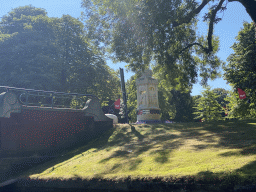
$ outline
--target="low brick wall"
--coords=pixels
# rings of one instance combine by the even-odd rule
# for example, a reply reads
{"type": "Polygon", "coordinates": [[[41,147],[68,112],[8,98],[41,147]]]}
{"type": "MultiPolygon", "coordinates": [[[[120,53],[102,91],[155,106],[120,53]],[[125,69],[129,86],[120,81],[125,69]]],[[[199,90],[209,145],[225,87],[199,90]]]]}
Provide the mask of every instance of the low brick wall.
{"type": "Polygon", "coordinates": [[[40,151],[50,151],[68,147],[80,142],[84,142],[89,141],[109,129],[113,126],[112,121],[94,121],[94,118],[89,116],[85,116],[83,112],[69,111],[50,111],[42,110],[22,109],[21,113],[11,113],[10,118],[0,118],[0,148],[3,153],[8,152],[14,153],[17,155],[21,155],[26,156],[28,151],[33,153],[37,153],[40,151]]]}

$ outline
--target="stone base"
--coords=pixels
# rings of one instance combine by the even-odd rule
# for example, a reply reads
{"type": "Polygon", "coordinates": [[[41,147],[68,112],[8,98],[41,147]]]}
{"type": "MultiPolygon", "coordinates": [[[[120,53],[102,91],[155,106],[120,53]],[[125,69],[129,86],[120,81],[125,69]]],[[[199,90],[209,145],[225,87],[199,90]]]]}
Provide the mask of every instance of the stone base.
{"type": "Polygon", "coordinates": [[[142,124],[157,123],[161,123],[161,120],[160,109],[145,109],[141,110],[137,110],[137,124],[142,124]]]}
{"type": "Polygon", "coordinates": [[[139,120],[135,123],[138,124],[151,124],[158,123],[162,123],[161,120],[139,120]]]}

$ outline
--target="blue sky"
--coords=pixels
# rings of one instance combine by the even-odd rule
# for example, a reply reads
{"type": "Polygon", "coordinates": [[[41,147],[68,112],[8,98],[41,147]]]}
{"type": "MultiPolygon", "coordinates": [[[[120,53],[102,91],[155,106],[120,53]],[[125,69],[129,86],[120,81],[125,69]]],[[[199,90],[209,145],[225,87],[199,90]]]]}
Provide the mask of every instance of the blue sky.
{"type": "MultiPolygon", "coordinates": [[[[234,51],[230,48],[235,41],[235,37],[237,36],[239,31],[243,28],[243,22],[252,22],[252,20],[247,13],[244,7],[238,2],[227,3],[227,10],[223,13],[219,14],[219,17],[222,17],[222,21],[219,22],[214,28],[214,35],[219,36],[220,40],[220,49],[217,55],[226,62],[227,57],[234,51]]],[[[84,11],[81,7],[81,0],[19,0],[3,0],[0,5],[0,17],[6,14],[14,8],[31,4],[32,5],[39,8],[44,8],[47,12],[49,17],[60,17],[64,14],[68,14],[76,18],[80,17],[82,11],[84,11]]],[[[229,90],[232,88],[221,78],[211,81],[210,80],[209,85],[213,88],[223,88],[229,90]]],[[[206,23],[199,21],[198,26],[198,33],[206,35],[208,28],[206,23]]],[[[193,87],[191,95],[199,95],[203,89],[198,82],[193,87]]],[[[120,67],[125,68],[126,63],[120,63],[114,64],[110,61],[108,61],[108,65],[112,68],[116,70],[120,67]]],[[[129,79],[133,73],[129,72],[127,73],[124,69],[125,75],[125,80],[129,79]]],[[[208,6],[206,6],[202,13],[201,11],[200,17],[204,15],[208,8],[208,6]]]]}

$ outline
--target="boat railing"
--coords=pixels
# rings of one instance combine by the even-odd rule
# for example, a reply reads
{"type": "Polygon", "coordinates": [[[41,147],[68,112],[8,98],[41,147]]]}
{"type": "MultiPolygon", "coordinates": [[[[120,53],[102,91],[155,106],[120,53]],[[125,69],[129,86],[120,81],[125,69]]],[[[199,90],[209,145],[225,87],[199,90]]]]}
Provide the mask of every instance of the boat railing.
{"type": "Polygon", "coordinates": [[[95,95],[89,94],[67,93],[63,92],[48,91],[31,89],[20,88],[5,86],[0,86],[1,93],[2,92],[8,92],[10,91],[16,93],[18,101],[20,102],[20,104],[26,107],[29,106],[47,107],[56,108],[67,108],[82,109],[89,98],[95,97],[97,98],[95,95]]]}

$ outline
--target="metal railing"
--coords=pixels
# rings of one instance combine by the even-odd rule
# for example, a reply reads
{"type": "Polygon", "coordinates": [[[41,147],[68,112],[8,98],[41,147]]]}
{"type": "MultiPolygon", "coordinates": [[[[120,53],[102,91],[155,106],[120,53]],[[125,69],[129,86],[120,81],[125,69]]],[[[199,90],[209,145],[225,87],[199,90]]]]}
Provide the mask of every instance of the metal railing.
{"type": "Polygon", "coordinates": [[[18,100],[22,105],[29,106],[49,107],[54,108],[54,107],[61,108],[73,108],[77,109],[81,107],[83,108],[86,102],[82,100],[84,99],[88,100],[88,98],[96,97],[97,98],[95,95],[89,94],[68,93],[62,92],[60,92],[49,91],[30,89],[20,88],[5,86],[0,86],[0,90],[5,88],[5,92],[12,91],[16,93],[17,91],[17,98],[18,100]],[[57,99],[61,99],[65,101],[64,102],[59,100],[57,102],[57,99]],[[34,101],[37,100],[37,102],[30,102],[30,100],[34,101]],[[43,103],[42,104],[42,100],[44,100],[47,102],[43,103]],[[42,99],[35,99],[37,98],[44,98],[42,99]],[[70,100],[70,102],[67,101],[70,100]]]}

